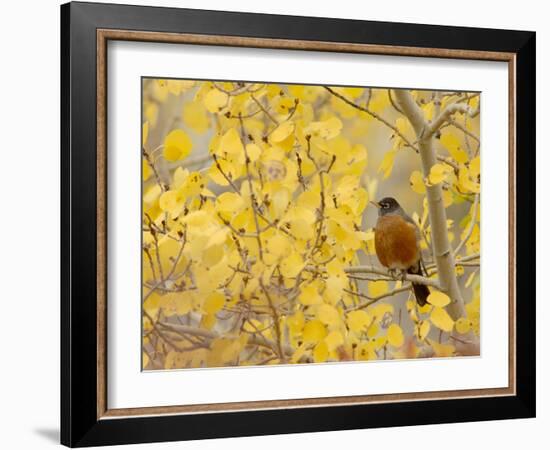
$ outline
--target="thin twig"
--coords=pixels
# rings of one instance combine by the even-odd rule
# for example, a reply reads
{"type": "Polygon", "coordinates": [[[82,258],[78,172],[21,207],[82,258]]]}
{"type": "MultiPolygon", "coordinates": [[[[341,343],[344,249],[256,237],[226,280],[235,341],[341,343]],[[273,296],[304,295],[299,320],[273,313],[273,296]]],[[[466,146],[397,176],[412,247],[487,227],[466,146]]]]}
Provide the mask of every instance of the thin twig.
{"type": "Polygon", "coordinates": [[[383,299],[397,294],[403,292],[410,290],[412,288],[411,284],[406,284],[401,287],[394,289],[378,296],[370,298],[363,294],[359,296],[368,300],[358,304],[346,309],[346,312],[349,312],[366,308],[379,301],[383,299]]]}
{"type": "Polygon", "coordinates": [[[391,124],[391,123],[375,112],[366,107],[357,104],[346,97],[327,86],[323,86],[325,90],[326,90],[336,97],[343,101],[350,106],[366,113],[382,123],[392,130],[397,135],[402,139],[407,146],[413,149],[418,153],[419,149],[412,143],[400,132],[398,128],[391,124]]]}

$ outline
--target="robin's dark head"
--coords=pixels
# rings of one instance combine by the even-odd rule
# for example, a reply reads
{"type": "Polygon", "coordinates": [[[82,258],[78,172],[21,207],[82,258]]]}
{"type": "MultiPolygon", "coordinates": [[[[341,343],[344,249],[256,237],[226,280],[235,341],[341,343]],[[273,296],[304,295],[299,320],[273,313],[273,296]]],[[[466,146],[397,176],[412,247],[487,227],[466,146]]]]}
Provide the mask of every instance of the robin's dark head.
{"type": "Polygon", "coordinates": [[[404,212],[398,202],[392,197],[386,197],[377,202],[371,202],[378,208],[378,212],[379,216],[382,216],[390,214],[400,214],[404,212]]]}

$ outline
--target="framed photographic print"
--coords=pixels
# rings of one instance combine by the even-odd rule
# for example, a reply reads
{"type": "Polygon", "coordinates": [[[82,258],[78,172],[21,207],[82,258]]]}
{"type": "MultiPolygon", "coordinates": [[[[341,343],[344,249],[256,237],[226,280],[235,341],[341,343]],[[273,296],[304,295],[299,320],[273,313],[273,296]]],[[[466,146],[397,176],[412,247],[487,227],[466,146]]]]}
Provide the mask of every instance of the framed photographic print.
{"type": "Polygon", "coordinates": [[[69,447],[530,417],[535,415],[534,227],[535,207],[535,33],[528,32],[70,2],[61,8],[62,92],[62,337],[62,443],[69,447]]]}

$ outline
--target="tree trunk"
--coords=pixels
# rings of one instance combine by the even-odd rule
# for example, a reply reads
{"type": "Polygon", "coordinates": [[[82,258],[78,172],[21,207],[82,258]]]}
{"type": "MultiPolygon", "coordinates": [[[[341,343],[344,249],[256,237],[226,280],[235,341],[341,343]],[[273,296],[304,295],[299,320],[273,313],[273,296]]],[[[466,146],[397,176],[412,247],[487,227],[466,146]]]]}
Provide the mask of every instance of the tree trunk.
{"type": "MultiPolygon", "coordinates": [[[[454,254],[448,239],[446,210],[443,203],[441,184],[426,186],[433,253],[438,271],[439,283],[440,287],[451,298],[451,302],[446,309],[454,320],[466,316],[465,305],[458,283],[455,270],[454,254]]],[[[395,96],[403,111],[412,125],[417,137],[424,178],[428,178],[432,166],[437,163],[437,157],[434,145],[434,135],[438,128],[443,122],[437,119],[438,127],[434,127],[426,120],[422,111],[416,103],[408,90],[394,90],[395,96]]],[[[480,345],[478,337],[471,331],[465,336],[469,341],[457,341],[455,346],[458,352],[464,355],[480,355],[480,345]]]]}
{"type": "MultiPolygon", "coordinates": [[[[446,210],[443,203],[441,183],[427,187],[427,197],[431,230],[433,253],[438,271],[439,282],[442,290],[448,294],[451,299],[451,303],[447,308],[451,316],[455,320],[466,315],[462,295],[458,283],[455,271],[454,255],[448,239],[446,210]]],[[[434,138],[433,133],[427,133],[429,125],[425,119],[423,113],[407,90],[394,90],[395,96],[405,114],[414,128],[418,142],[424,178],[428,178],[432,166],[437,163],[437,157],[434,146],[434,138]]]]}

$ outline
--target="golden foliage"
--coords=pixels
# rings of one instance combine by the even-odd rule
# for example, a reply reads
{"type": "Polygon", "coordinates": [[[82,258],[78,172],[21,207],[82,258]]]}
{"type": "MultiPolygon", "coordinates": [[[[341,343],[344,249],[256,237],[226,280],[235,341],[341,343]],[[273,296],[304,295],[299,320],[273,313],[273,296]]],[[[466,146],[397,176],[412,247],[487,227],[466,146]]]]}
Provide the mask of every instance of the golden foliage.
{"type": "MultiPolygon", "coordinates": [[[[422,173],[417,158],[414,165],[404,162],[414,157],[414,135],[410,122],[393,107],[388,90],[253,83],[146,79],[143,85],[142,169],[143,191],[143,368],[156,369],[383,359],[417,357],[426,347],[436,356],[454,355],[452,341],[441,343],[440,332],[479,333],[479,273],[474,265],[480,248],[479,209],[473,200],[480,191],[480,169],[479,146],[464,132],[450,123],[440,132],[441,157],[426,175],[422,173]],[[394,301],[409,286],[382,274],[366,279],[352,277],[349,268],[373,261],[374,234],[364,219],[383,179],[400,186],[404,197],[425,196],[427,186],[442,183],[444,207],[465,210],[448,229],[463,242],[459,256],[468,258],[457,272],[473,295],[466,305],[467,316],[454,322],[445,309],[451,300],[446,294],[433,289],[424,308],[409,299],[404,307],[408,313],[401,317],[402,300],[394,301]],[[369,140],[370,131],[376,129],[390,145],[380,153],[369,140]],[[385,124],[375,117],[387,117],[385,124]]],[[[426,239],[421,242],[427,256],[431,243],[426,202],[413,214],[426,239]]],[[[437,114],[434,94],[414,93],[428,120],[437,114]]],[[[468,119],[463,126],[472,134],[478,132],[480,120],[468,119]]]]}

